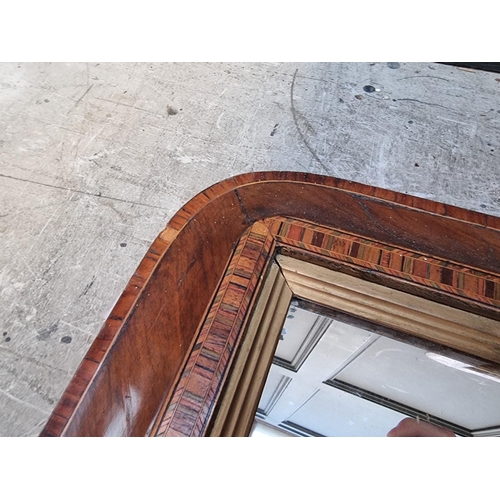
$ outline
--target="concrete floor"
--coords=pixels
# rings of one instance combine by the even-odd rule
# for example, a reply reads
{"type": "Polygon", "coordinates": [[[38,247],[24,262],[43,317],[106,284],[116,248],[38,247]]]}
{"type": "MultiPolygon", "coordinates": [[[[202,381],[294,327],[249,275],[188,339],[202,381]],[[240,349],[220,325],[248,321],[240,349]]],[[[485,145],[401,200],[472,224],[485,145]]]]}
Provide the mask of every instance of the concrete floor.
{"type": "Polygon", "coordinates": [[[500,182],[498,162],[500,150],[500,75],[427,63],[104,64],[0,64],[0,436],[37,436],[95,336],[153,239],[183,204],[209,185],[239,173],[262,170],[295,170],[327,174],[403,192],[500,216],[500,182]]]}

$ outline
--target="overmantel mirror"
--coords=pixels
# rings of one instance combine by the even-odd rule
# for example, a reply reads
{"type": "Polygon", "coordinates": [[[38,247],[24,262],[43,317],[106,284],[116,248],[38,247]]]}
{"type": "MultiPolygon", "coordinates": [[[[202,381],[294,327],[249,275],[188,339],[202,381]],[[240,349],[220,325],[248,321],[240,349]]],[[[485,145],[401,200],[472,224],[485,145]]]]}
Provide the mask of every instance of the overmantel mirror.
{"type": "Polygon", "coordinates": [[[237,436],[258,435],[301,436],[381,436],[407,415],[446,428],[461,436],[500,435],[500,218],[335,178],[292,172],[263,172],[236,176],[205,190],[182,208],[153,243],[96,338],[42,432],[42,436],[237,436]]]}

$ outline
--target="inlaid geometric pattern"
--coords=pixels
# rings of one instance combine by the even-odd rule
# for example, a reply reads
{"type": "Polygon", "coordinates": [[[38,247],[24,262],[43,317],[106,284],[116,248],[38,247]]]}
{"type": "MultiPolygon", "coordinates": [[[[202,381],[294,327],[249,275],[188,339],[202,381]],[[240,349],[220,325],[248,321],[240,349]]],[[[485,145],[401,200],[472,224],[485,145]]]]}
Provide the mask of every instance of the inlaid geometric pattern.
{"type": "Polygon", "coordinates": [[[244,235],[239,242],[196,342],[171,400],[161,420],[155,436],[182,436],[201,435],[208,422],[213,404],[220,389],[231,360],[231,355],[238,346],[239,336],[256,290],[274,249],[274,243],[267,227],[262,223],[255,223],[244,235]]]}
{"type": "Polygon", "coordinates": [[[338,260],[356,265],[444,291],[493,306],[500,306],[500,275],[487,274],[478,270],[399,248],[382,244],[354,235],[294,219],[279,217],[275,217],[267,221],[278,245],[287,245],[338,260]]]}

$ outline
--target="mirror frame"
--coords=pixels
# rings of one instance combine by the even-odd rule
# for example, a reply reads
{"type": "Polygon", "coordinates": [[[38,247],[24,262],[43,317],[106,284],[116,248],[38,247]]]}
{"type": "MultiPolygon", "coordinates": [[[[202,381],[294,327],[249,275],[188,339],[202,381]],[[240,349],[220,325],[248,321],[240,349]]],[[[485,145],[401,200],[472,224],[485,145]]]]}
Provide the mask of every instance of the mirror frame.
{"type": "MultiPolygon", "coordinates": [[[[282,309],[294,293],[282,293],[286,281],[276,255],[282,255],[372,284],[432,301],[438,307],[451,307],[489,321],[500,321],[500,218],[402,194],[334,178],[295,172],[263,172],[241,175],[222,182],[200,193],[177,213],[153,243],[93,343],[42,432],[41,436],[247,435],[248,421],[237,423],[238,432],[220,433],[225,424],[217,415],[234,414],[231,404],[253,407],[264,382],[247,361],[268,369],[277,339],[265,333],[274,315],[253,314],[275,305],[282,309]],[[250,383],[253,399],[236,390],[239,398],[228,403],[224,396],[243,379],[250,383]]],[[[430,335],[430,340],[495,363],[500,363],[500,338],[489,330],[471,329],[450,337],[445,331],[448,318],[442,318],[440,336],[430,335]]],[[[321,292],[322,285],[309,280],[310,289],[321,292]]],[[[239,413],[248,419],[249,407],[239,413]]]]}

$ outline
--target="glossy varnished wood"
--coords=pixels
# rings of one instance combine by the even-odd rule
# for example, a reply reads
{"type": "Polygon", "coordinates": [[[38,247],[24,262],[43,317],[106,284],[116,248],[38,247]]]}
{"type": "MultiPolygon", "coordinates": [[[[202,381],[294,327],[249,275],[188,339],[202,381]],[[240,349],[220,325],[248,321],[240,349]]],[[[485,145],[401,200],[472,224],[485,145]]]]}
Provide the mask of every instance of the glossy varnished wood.
{"type": "MultiPolygon", "coordinates": [[[[147,436],[171,397],[193,347],[198,332],[210,308],[233,251],[243,233],[255,222],[277,216],[304,219],[315,224],[353,234],[380,244],[432,257],[437,261],[470,268],[480,273],[500,274],[500,219],[426,200],[333,178],[291,172],[266,172],[238,176],[209,188],[183,207],[154,242],[117,303],[42,432],[43,436],[93,436],[110,435],[147,436]]],[[[484,286],[483,296],[495,301],[499,298],[491,285],[484,286]]]]}

